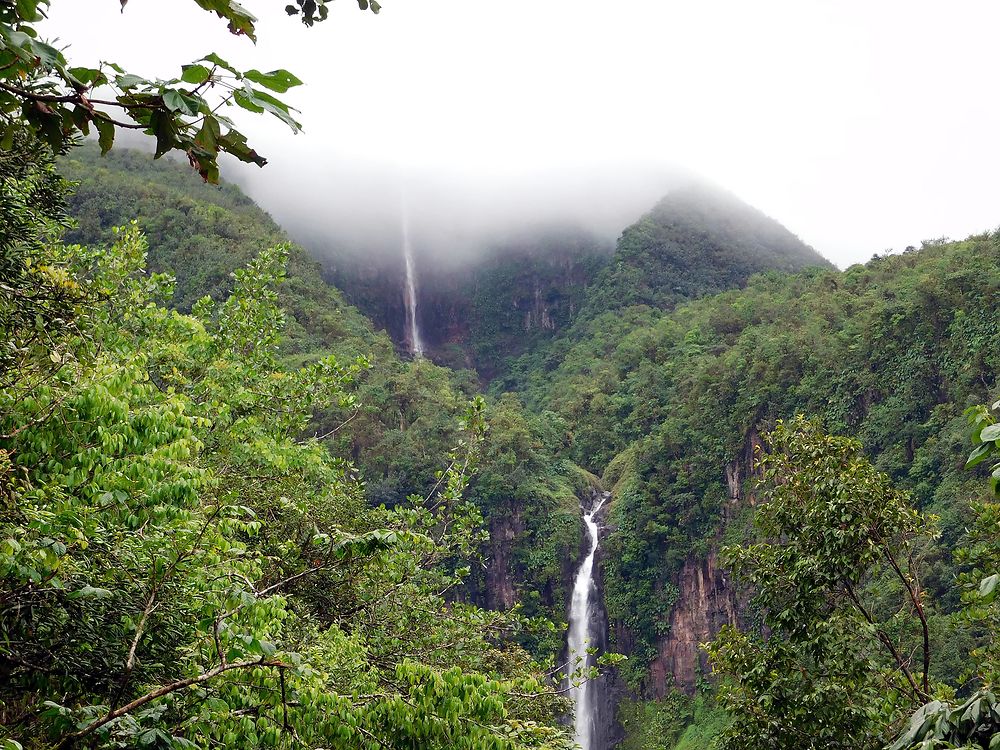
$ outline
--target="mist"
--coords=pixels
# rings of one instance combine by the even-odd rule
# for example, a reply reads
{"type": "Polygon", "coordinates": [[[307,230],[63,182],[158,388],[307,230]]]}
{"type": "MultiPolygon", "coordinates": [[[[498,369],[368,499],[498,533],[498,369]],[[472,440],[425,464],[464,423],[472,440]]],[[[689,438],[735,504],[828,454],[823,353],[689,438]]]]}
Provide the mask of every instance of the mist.
{"type": "Polygon", "coordinates": [[[561,232],[590,235],[610,252],[619,233],[652,207],[666,192],[698,178],[683,168],[643,164],[578,166],[565,169],[475,179],[443,170],[396,170],[359,163],[339,162],[325,174],[299,180],[286,165],[278,164],[267,175],[244,165],[233,165],[226,174],[269,212],[297,242],[308,248],[317,258],[328,263],[344,258],[399,259],[402,213],[406,212],[417,256],[440,267],[457,267],[477,262],[491,253],[539,235],[561,232]],[[315,209],[321,195],[324,208],[315,209]],[[297,186],[291,192],[284,187],[290,183],[297,186]]]}
{"type": "Polygon", "coordinates": [[[420,236],[461,257],[493,230],[510,231],[542,221],[579,223],[607,238],[647,209],[678,174],[699,174],[771,216],[841,267],[930,238],[961,237],[998,226],[1000,193],[992,176],[1000,170],[1000,100],[993,96],[1000,55],[992,35],[1000,25],[1000,5],[988,0],[946,5],[932,0],[863,2],[637,0],[626,7],[592,0],[511,0],[499,6],[477,0],[385,0],[381,14],[360,13],[354,3],[334,4],[330,21],[308,30],[285,16],[280,2],[258,0],[244,3],[260,20],[258,45],[228,35],[221,23],[189,2],[130,1],[123,14],[112,0],[53,4],[47,33],[74,41],[67,54],[80,63],[110,58],[140,73],[165,76],[212,50],[242,67],[288,68],[306,82],[286,98],[300,110],[305,132],[295,136],[277,122],[237,113],[237,120],[270,164],[262,170],[225,168],[224,176],[240,183],[298,239],[321,252],[343,244],[367,252],[392,245],[403,190],[420,236]]]}

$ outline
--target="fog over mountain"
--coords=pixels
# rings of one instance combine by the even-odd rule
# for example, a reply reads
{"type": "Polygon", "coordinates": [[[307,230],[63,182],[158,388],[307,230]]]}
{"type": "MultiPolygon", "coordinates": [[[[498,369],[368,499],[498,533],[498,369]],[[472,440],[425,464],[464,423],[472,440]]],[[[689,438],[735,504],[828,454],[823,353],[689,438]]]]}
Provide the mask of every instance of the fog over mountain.
{"type": "Polygon", "coordinates": [[[285,189],[283,179],[265,180],[255,171],[237,164],[228,174],[282,224],[292,237],[313,251],[320,260],[329,261],[345,256],[399,258],[402,216],[405,210],[418,256],[435,264],[462,265],[477,260],[498,247],[525,237],[557,231],[592,234],[610,250],[617,236],[668,191],[698,178],[682,168],[652,168],[647,165],[579,167],[557,171],[539,171],[475,181],[466,175],[380,169],[359,165],[342,165],[315,180],[316,184],[303,191],[285,189]],[[316,194],[322,194],[323,209],[316,210],[316,194]]]}
{"type": "Polygon", "coordinates": [[[221,23],[192,4],[131,0],[123,11],[114,0],[54,4],[47,33],[74,41],[69,53],[78,64],[109,57],[138,72],[167,77],[211,50],[244,67],[290,69],[306,83],[286,96],[300,110],[305,132],[293,137],[283,125],[256,117],[236,117],[270,165],[251,174],[227,170],[297,235],[347,231],[339,217],[381,233],[399,202],[397,184],[405,176],[414,212],[448,222],[459,207],[472,213],[453,236],[473,235],[506,214],[517,225],[547,198],[564,207],[576,187],[596,199],[576,209],[600,228],[615,222],[635,194],[637,215],[655,200],[649,175],[680,163],[764,211],[842,267],[937,236],[961,237],[995,227],[998,192],[992,177],[1000,168],[995,134],[1000,126],[1000,102],[993,96],[1000,57],[993,35],[1000,22],[1000,4],[986,0],[947,4],[928,0],[832,3],[791,0],[680,2],[637,0],[625,6],[593,0],[487,3],[468,0],[385,0],[381,14],[360,13],[352,2],[333,4],[329,21],[309,30],[285,16],[280,1],[247,0],[245,6],[261,20],[258,44],[229,35],[221,23]],[[579,174],[626,173],[628,189],[589,192],[579,174]]]}

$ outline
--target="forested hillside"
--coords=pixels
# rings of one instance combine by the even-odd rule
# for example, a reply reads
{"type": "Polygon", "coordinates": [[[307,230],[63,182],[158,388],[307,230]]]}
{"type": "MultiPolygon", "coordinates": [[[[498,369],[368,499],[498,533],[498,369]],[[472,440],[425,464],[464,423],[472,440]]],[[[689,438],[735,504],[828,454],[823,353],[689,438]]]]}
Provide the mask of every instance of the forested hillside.
{"type": "Polygon", "coordinates": [[[666,309],[684,300],[703,296],[743,285],[752,274],[770,270],[791,272],[812,266],[830,268],[829,262],[772,219],[724,191],[699,184],[692,184],[670,192],[635,223],[623,231],[614,256],[592,286],[584,314],[588,318],[607,312],[637,305],[666,309]]]}
{"type": "Polygon", "coordinates": [[[357,6],[314,0],[249,9],[234,0],[149,4],[0,1],[0,750],[1000,750],[1000,230],[919,243],[919,236],[964,235],[1000,222],[988,198],[1000,158],[981,144],[1000,105],[969,94],[986,89],[996,9],[975,1],[957,14],[911,8],[902,34],[897,13],[867,11],[863,23],[835,5],[733,9],[724,23],[698,3],[643,3],[620,13],[602,4],[534,7],[529,27],[486,3],[412,5],[359,0],[357,6]],[[841,271],[779,222],[695,173],[736,185],[846,267],[841,271]],[[261,206],[226,180],[234,158],[261,206]],[[294,144],[254,125],[254,114],[289,128],[294,144]],[[305,34],[266,36],[272,14],[305,34]],[[227,43],[210,53],[209,23],[228,27],[227,43]],[[846,266],[899,239],[910,247],[846,266]]]}
{"type": "MultiPolygon", "coordinates": [[[[171,305],[188,312],[203,294],[221,300],[233,284],[231,273],[254,259],[261,248],[288,241],[287,235],[271,218],[233,184],[209,185],[182,165],[172,161],[155,162],[136,150],[119,149],[102,157],[94,144],[84,144],[59,160],[60,173],[77,184],[69,197],[69,211],[75,223],[64,236],[67,242],[91,245],[110,242],[113,228],[137,221],[149,243],[149,270],[169,273],[177,280],[171,305]]],[[[340,292],[322,282],[318,265],[297,245],[290,252],[287,278],[280,288],[282,306],[291,313],[284,351],[339,350],[357,355],[385,345],[374,334],[370,323],[344,300],[340,292]]]]}
{"type": "MultiPolygon", "coordinates": [[[[954,578],[961,569],[951,552],[963,543],[973,504],[988,497],[983,476],[962,469],[968,450],[966,407],[996,398],[1000,363],[1000,321],[995,300],[1000,299],[1000,236],[982,235],[962,242],[928,243],[919,250],[873,260],[842,272],[817,269],[791,276],[773,272],[753,278],[747,287],[687,303],[667,315],[644,306],[595,317],[587,338],[565,345],[563,357],[551,371],[526,358],[527,403],[559,413],[574,431],[569,456],[601,474],[614,495],[604,561],[606,605],[617,646],[631,655],[623,673],[639,695],[667,697],[674,687],[691,693],[702,686],[710,664],[697,645],[714,637],[721,626],[748,615],[746,593],[724,571],[716,553],[721,543],[745,539],[755,500],[754,457],[775,421],[803,413],[818,418],[831,433],[858,436],[877,468],[910,493],[915,509],[936,516],[937,536],[923,583],[929,602],[935,679],[959,688],[967,677],[968,653],[978,639],[976,628],[955,621],[959,593],[954,578]]],[[[657,711],[684,715],[675,701],[630,711],[631,727],[648,741],[666,726],[657,711]]],[[[665,722],[677,736],[682,728],[674,720],[665,722]]]]}
{"type": "MultiPolygon", "coordinates": [[[[481,249],[460,248],[458,258],[439,257],[436,250],[416,243],[418,317],[430,358],[452,368],[473,368],[485,382],[504,371],[508,359],[534,349],[568,327],[586,303],[586,291],[612,252],[611,243],[575,227],[552,227],[517,231],[481,249]]],[[[324,249],[325,277],[340,290],[380,328],[385,329],[401,349],[407,350],[404,263],[401,247],[393,246],[358,255],[345,248],[324,249]]]]}
{"type": "MultiPolygon", "coordinates": [[[[6,621],[4,723],[42,736],[63,737],[171,680],[253,669],[253,683],[223,680],[203,695],[210,709],[172,699],[93,727],[105,743],[237,736],[242,732],[281,747],[283,722],[330,737],[312,713],[333,696],[358,695],[339,741],[346,747],[437,710],[419,692],[439,678],[465,692],[471,725],[495,733],[510,716],[527,721],[510,742],[545,746],[561,704],[541,679],[534,702],[513,699],[563,652],[564,633],[526,615],[564,624],[581,536],[579,505],[604,488],[612,493],[597,567],[610,647],[629,656],[612,682],[602,683],[601,712],[617,708],[617,727],[605,730],[627,750],[655,747],[705,748],[724,729],[741,731],[717,704],[709,652],[698,647],[736,627],[752,629],[762,615],[719,548],[757,540],[756,505],[766,496],[755,461],[777,421],[806,413],[832,434],[857,436],[873,465],[935,529],[918,555],[932,660],[928,680],[948,694],[973,687],[971,651],[990,647],[990,634],[965,612],[959,578],[971,570],[953,551],[970,545],[969,522],[989,493],[981,472],[962,469],[968,449],[967,407],[997,398],[1000,237],[934,243],[837,272],[777,224],[732,199],[690,191],[669,197],[624,232],[612,257],[564,234],[491,261],[471,275],[438,279],[425,320],[443,358],[497,375],[486,403],[466,413],[481,387],[478,373],[399,357],[391,341],[322,279],[321,268],[235,186],[206,186],[179,166],[120,151],[104,159],[82,147],[62,159],[59,169],[78,184],[66,199],[76,224],[60,231],[58,180],[26,193],[49,207],[32,253],[74,281],[55,302],[15,299],[9,334],[26,342],[20,366],[8,369],[7,478],[22,508],[5,517],[8,595],[35,614],[6,621]],[[71,325],[46,346],[27,333],[36,313],[71,325]],[[252,584],[226,588],[196,571],[222,565],[219,549],[236,556],[222,578],[252,584]],[[275,678],[320,702],[275,701],[275,678]],[[331,658],[346,675],[320,686],[312,672],[331,658]],[[508,701],[499,714],[477,703],[480,689],[508,701]],[[86,412],[81,433],[57,426],[86,412]],[[31,393],[33,371],[49,383],[38,396],[31,393]],[[415,662],[391,660],[403,643],[415,662]],[[83,247],[51,244],[58,233],[83,247]]],[[[894,616],[881,569],[859,577],[858,594],[914,654],[914,635],[894,616]]],[[[872,722],[859,746],[878,746],[918,704],[902,698],[872,722]]],[[[415,730],[425,746],[451,746],[461,719],[415,730]]],[[[368,305],[401,306],[399,291],[374,286],[368,305]]],[[[735,680],[739,671],[720,640],[712,657],[735,680]]]]}
{"type": "MultiPolygon", "coordinates": [[[[616,245],[571,226],[521,230],[480,250],[462,248],[457,258],[440,257],[432,247],[417,253],[417,316],[433,360],[451,367],[473,367],[485,382],[503,378],[503,389],[512,389],[511,363],[520,355],[549,356],[549,349],[591,334],[585,324],[599,314],[641,304],[667,309],[679,302],[743,285],[755,273],[770,269],[792,271],[812,266],[830,268],[828,262],[775,221],[723,191],[697,184],[673,189],[635,223],[624,229],[616,245]]],[[[404,349],[405,341],[404,273],[402,251],[394,247],[358,256],[344,248],[324,250],[327,278],[404,349]]]]}
{"type": "MultiPolygon", "coordinates": [[[[64,188],[54,177],[39,190],[39,151],[19,164],[23,217],[13,270],[64,288],[61,294],[5,298],[5,334],[20,352],[5,365],[3,467],[7,495],[16,501],[4,515],[5,635],[2,724],[29,746],[79,736],[98,746],[150,741],[181,747],[188,740],[230,743],[235,736],[278,747],[290,737],[324,736],[326,745],[363,747],[396,723],[423,745],[460,742],[465,721],[479,737],[509,733],[500,743],[559,743],[551,728],[559,702],[533,658],[513,645],[519,639],[552,664],[560,645],[558,633],[515,616],[488,616],[455,600],[484,551],[479,516],[524,496],[563,533],[547,536],[524,567],[557,580],[576,547],[577,495],[587,482],[571,465],[553,458],[546,441],[563,439],[551,422],[526,414],[515,398],[487,407],[491,429],[482,430],[483,406],[468,412],[475,381],[423,361],[408,363],[319,277],[318,268],[295,246],[266,247],[285,238],[271,222],[233,188],[189,187],[181,167],[153,165],[126,153],[108,164],[84,155],[64,163],[67,173],[84,179],[69,207],[91,217],[100,201],[103,220],[69,230],[91,247],[55,244],[64,188]],[[500,690],[523,692],[526,725],[497,700],[500,690]],[[413,704],[426,688],[447,703],[448,720],[413,704]],[[178,278],[145,272],[147,245],[160,270],[177,261],[186,271],[178,278]],[[33,321],[50,319],[70,327],[36,338],[33,321]],[[177,701],[173,691],[205,683],[207,691],[177,701]],[[129,214],[139,217],[136,228],[111,229],[129,214]],[[203,251],[181,261],[187,239],[203,251]],[[314,711],[333,712],[334,725],[316,721],[314,711]],[[408,632],[438,654],[430,662],[408,632]],[[472,654],[483,670],[463,661],[458,652],[472,654]],[[69,433],[59,427],[69,418],[81,425],[69,433]],[[461,698],[440,692],[451,683],[461,698]],[[473,646],[462,633],[487,640],[473,646]],[[336,685],[325,675],[336,665],[336,685]]],[[[563,619],[559,582],[529,608],[563,619]]]]}
{"type": "MultiPolygon", "coordinates": [[[[278,287],[280,303],[288,312],[288,332],[279,345],[285,363],[298,364],[332,352],[351,359],[363,354],[367,364],[348,387],[356,401],[346,407],[332,406],[316,411],[312,428],[336,455],[349,457],[365,477],[365,493],[372,504],[396,505],[415,492],[424,496],[435,484],[442,459],[458,436],[455,427],[468,399],[478,392],[475,374],[451,371],[428,362],[399,359],[386,335],[374,333],[369,322],[320,277],[320,267],[294,244],[290,247],[287,276],[278,287]]],[[[186,311],[205,293],[222,300],[233,284],[232,272],[253,258],[266,243],[287,241],[283,232],[234,185],[208,186],[178,164],[154,162],[134,151],[120,150],[101,158],[93,148],[82,147],[60,162],[63,173],[80,182],[69,197],[69,209],[77,224],[66,232],[66,238],[89,245],[113,241],[115,227],[134,216],[149,245],[149,268],[168,271],[175,262],[185,269],[175,279],[171,305],[186,311]]],[[[564,587],[576,546],[578,494],[588,482],[572,464],[553,455],[565,441],[566,427],[553,415],[526,414],[517,399],[510,396],[489,406],[491,427],[486,436],[481,467],[468,492],[492,524],[505,527],[512,508],[526,508],[538,530],[503,546],[501,553],[486,549],[486,568],[475,567],[470,595],[480,602],[511,606],[515,601],[506,567],[515,557],[523,579],[540,582],[540,593],[525,603],[530,614],[546,613],[557,622],[564,622],[564,587]]],[[[511,284],[498,270],[495,283],[511,284]]],[[[558,649],[558,637],[543,647],[558,649]]]]}

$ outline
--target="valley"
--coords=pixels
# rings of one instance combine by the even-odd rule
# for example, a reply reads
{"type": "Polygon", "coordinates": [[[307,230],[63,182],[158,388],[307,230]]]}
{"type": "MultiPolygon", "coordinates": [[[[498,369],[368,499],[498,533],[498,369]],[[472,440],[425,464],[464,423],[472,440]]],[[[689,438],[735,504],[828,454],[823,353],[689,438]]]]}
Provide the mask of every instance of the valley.
{"type": "Polygon", "coordinates": [[[0,0],[0,750],[1000,750],[1000,218],[997,197],[997,3],[636,2],[537,2],[196,0],[187,2],[0,0]]]}
{"type": "MultiPolygon", "coordinates": [[[[819,419],[832,434],[858,436],[877,468],[910,493],[915,507],[936,517],[940,531],[925,555],[934,562],[923,584],[935,601],[929,621],[943,657],[935,661],[934,679],[958,687],[963,678],[961,650],[980,637],[957,621],[952,579],[960,570],[950,552],[961,546],[971,506],[987,498],[983,478],[961,468],[967,451],[965,408],[995,398],[1000,337],[995,301],[1000,297],[1000,241],[992,234],[938,243],[839,271],[781,226],[727,194],[696,186],[671,193],[623,230],[614,249],[575,228],[549,228],[497,245],[476,265],[427,264],[425,247],[400,224],[400,244],[367,264],[350,254],[321,266],[298,246],[290,246],[288,278],[277,289],[289,326],[279,354],[287,365],[307,364],[325,353],[371,360],[349,388],[357,404],[317,411],[310,425],[332,455],[351,459],[363,479],[367,504],[391,507],[432,490],[467,399],[485,393],[487,430],[480,466],[467,491],[490,535],[477,543],[478,562],[451,598],[548,619],[570,630],[542,632],[520,637],[528,652],[553,664],[581,654],[584,620],[593,623],[598,650],[627,657],[578,690],[577,740],[585,750],[706,747],[727,719],[715,702],[711,662],[703,647],[728,626],[754,623],[751,592],[725,567],[719,548],[755,538],[750,519],[758,502],[755,460],[774,424],[803,413],[819,419]],[[587,592],[599,600],[593,607],[576,601],[587,592]]],[[[84,147],[63,160],[61,170],[80,184],[69,199],[76,222],[66,240],[95,246],[112,240],[111,229],[135,217],[149,244],[149,269],[176,275],[172,305],[186,312],[206,293],[221,302],[232,286],[230,274],[268,245],[287,241],[283,231],[233,186],[209,187],[170,163],[154,165],[126,150],[102,158],[84,147]]]]}

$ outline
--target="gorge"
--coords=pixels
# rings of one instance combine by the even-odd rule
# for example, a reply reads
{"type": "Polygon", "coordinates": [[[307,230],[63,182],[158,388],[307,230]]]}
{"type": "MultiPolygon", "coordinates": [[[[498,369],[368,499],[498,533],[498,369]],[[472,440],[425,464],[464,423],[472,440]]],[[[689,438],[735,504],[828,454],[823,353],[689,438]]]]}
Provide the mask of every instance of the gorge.
{"type": "Polygon", "coordinates": [[[1000,249],[997,129],[1000,5],[993,0],[945,3],[726,2],[551,3],[181,0],[174,2],[0,1],[0,750],[1000,750],[1000,249]]]}
{"type": "MultiPolygon", "coordinates": [[[[941,517],[942,534],[934,553],[942,568],[927,582],[929,594],[948,602],[950,551],[960,543],[971,498],[982,497],[981,476],[964,471],[965,407],[995,394],[998,342],[995,308],[999,243],[991,233],[961,242],[937,242],[838,272],[776,223],[731,199],[695,190],[667,196],[625,229],[613,248],[566,228],[525,237],[478,265],[457,269],[435,264],[400,215],[397,241],[367,267],[346,256],[320,265],[301,247],[290,248],[288,271],[277,292],[289,327],[278,353],[287,366],[314,365],[332,352],[344,364],[363,354],[372,361],[351,386],[352,400],[315,414],[309,428],[330,454],[348,459],[365,481],[360,500],[373,509],[401,507],[409,496],[425,497],[440,479],[441,460],[463,436],[456,426],[470,397],[486,392],[488,421],[480,464],[467,492],[492,534],[487,542],[474,537],[478,559],[454,597],[502,612],[513,610],[569,626],[569,632],[522,635],[518,643],[542,660],[589,640],[628,657],[614,672],[615,689],[573,695],[604,716],[590,731],[590,749],[707,748],[709,731],[726,723],[712,702],[711,664],[700,645],[746,615],[746,594],[721,560],[719,547],[753,537],[753,459],[771,425],[801,412],[818,416],[832,432],[859,437],[881,470],[913,494],[914,504],[941,517]],[[573,603],[588,559],[596,588],[585,587],[590,608],[603,606],[607,632],[582,631],[584,608],[573,603]],[[588,522],[599,486],[610,493],[588,522]]],[[[137,217],[148,238],[149,269],[175,273],[174,308],[191,311],[205,294],[221,305],[233,287],[232,273],[286,238],[282,230],[234,187],[213,188],[189,179],[175,166],[114,152],[102,160],[80,148],[64,161],[67,175],[80,181],[70,206],[80,222],[65,234],[69,241],[97,245],[114,239],[110,229],[137,217]]],[[[953,684],[963,668],[958,658],[939,662],[940,680],[953,684]]],[[[953,628],[943,606],[935,627],[953,628]]]]}

